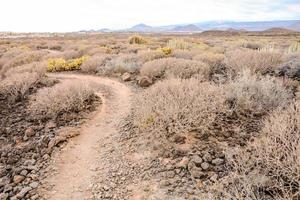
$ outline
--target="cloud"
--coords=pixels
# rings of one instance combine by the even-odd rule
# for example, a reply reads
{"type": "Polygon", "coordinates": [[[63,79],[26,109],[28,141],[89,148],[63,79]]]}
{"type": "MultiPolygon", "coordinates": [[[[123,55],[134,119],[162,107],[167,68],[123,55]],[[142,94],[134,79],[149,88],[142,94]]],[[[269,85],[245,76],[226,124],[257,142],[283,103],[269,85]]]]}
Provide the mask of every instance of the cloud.
{"type": "Polygon", "coordinates": [[[77,31],[83,29],[99,29],[104,27],[116,29],[128,27],[138,23],[146,23],[152,25],[161,25],[183,23],[189,23],[214,20],[254,21],[271,20],[300,19],[300,5],[299,0],[218,0],[211,1],[203,0],[129,0],[74,0],[70,1],[64,0],[1,0],[2,11],[0,13],[0,31],[77,31]]]}

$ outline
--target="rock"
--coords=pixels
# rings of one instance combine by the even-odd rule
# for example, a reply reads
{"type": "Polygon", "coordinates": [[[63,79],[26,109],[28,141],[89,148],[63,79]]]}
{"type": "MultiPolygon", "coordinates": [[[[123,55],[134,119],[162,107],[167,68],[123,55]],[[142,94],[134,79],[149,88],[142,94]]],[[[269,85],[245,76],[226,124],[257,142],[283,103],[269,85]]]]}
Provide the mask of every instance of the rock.
{"type": "Polygon", "coordinates": [[[203,160],[207,162],[211,162],[212,161],[212,157],[208,152],[204,154],[203,159],[203,160]]]}
{"type": "Polygon", "coordinates": [[[210,167],[208,163],[206,162],[205,162],[201,164],[201,168],[204,170],[206,170],[210,167]]]}
{"type": "Polygon", "coordinates": [[[300,62],[299,58],[296,58],[288,62],[281,65],[276,72],[276,75],[281,76],[286,76],[292,79],[300,80],[300,62]]]}
{"type": "Polygon", "coordinates": [[[23,169],[20,173],[20,175],[25,176],[28,174],[28,171],[24,169],[24,171],[23,169]]]}
{"type": "Polygon", "coordinates": [[[138,80],[138,85],[142,87],[147,87],[151,85],[152,85],[153,82],[152,79],[148,78],[150,77],[144,76],[142,77],[138,80]]]}
{"type": "Polygon", "coordinates": [[[50,121],[46,124],[45,128],[46,130],[53,129],[57,127],[56,123],[52,121],[50,121]]]}
{"type": "Polygon", "coordinates": [[[216,182],[217,182],[218,176],[217,174],[213,174],[210,178],[211,181],[216,182]]]}
{"type": "Polygon", "coordinates": [[[20,183],[26,178],[23,176],[19,175],[15,175],[13,178],[13,182],[16,184],[20,183]]]}
{"type": "Polygon", "coordinates": [[[0,188],[10,183],[10,179],[7,177],[4,177],[0,178],[0,188]]]}
{"type": "Polygon", "coordinates": [[[195,167],[191,169],[190,172],[193,177],[197,179],[199,179],[205,176],[205,175],[201,170],[200,168],[195,168],[195,167]]]}
{"type": "Polygon", "coordinates": [[[122,80],[125,81],[131,81],[132,78],[130,73],[127,72],[122,75],[122,80]]]}
{"type": "Polygon", "coordinates": [[[7,200],[9,196],[8,193],[0,193],[0,200],[7,200]]]}
{"type": "Polygon", "coordinates": [[[38,187],[39,185],[39,183],[37,182],[32,182],[29,186],[34,189],[38,187]]]}
{"type": "Polygon", "coordinates": [[[212,160],[212,164],[217,165],[215,166],[220,165],[224,163],[224,160],[220,158],[215,158],[217,159],[212,160]]]}
{"type": "Polygon", "coordinates": [[[189,162],[189,158],[187,157],[183,157],[181,161],[179,163],[178,162],[176,166],[180,168],[186,168],[187,167],[189,162]]]}
{"type": "Polygon", "coordinates": [[[192,157],[192,161],[197,165],[200,165],[203,161],[201,157],[197,155],[196,155],[192,157]]]}
{"type": "Polygon", "coordinates": [[[27,128],[25,132],[25,136],[27,137],[31,137],[35,135],[35,133],[34,129],[30,127],[31,128],[27,128]]]}
{"type": "Polygon", "coordinates": [[[30,187],[26,187],[22,188],[20,192],[12,198],[16,197],[17,199],[21,199],[22,198],[31,190],[33,189],[30,187]]]}

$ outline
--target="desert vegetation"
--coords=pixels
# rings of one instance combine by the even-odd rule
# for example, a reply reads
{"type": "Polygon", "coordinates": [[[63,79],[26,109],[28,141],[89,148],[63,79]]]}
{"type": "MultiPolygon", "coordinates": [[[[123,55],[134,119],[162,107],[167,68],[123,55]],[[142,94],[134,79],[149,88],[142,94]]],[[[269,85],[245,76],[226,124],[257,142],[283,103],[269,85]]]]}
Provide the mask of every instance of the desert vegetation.
{"type": "MultiPolygon", "coordinates": [[[[28,185],[35,183],[40,184],[41,171],[46,168],[54,149],[60,149],[70,136],[61,136],[58,131],[67,127],[76,127],[103,101],[95,94],[100,88],[94,84],[74,79],[66,80],[58,75],[63,74],[97,78],[103,77],[121,82],[134,92],[131,112],[126,121],[126,137],[119,139],[124,143],[129,141],[139,147],[147,148],[155,169],[152,174],[169,173],[158,178],[159,185],[167,194],[192,199],[236,199],[240,200],[287,199],[295,200],[300,198],[300,161],[299,100],[300,62],[299,45],[300,35],[296,33],[284,35],[242,32],[238,34],[230,32],[211,33],[207,32],[188,35],[148,34],[92,34],[82,35],[71,33],[61,37],[55,36],[48,38],[40,37],[33,40],[22,38],[0,39],[0,198],[30,199],[35,193],[35,188],[31,185],[29,190],[24,190],[28,185]]],[[[117,94],[112,91],[107,93],[106,104],[117,94]]],[[[150,174],[142,175],[151,179],[150,174]]],[[[140,174],[144,169],[133,173],[140,174]]]]}

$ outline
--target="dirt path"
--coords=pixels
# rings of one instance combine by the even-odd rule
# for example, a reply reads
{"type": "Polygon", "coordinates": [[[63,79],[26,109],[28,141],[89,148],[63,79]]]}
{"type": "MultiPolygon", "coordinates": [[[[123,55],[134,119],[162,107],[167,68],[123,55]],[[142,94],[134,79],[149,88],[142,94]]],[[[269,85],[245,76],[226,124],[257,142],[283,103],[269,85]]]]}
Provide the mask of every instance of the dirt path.
{"type": "Polygon", "coordinates": [[[61,79],[66,79],[83,80],[95,84],[105,86],[110,94],[103,91],[98,91],[103,103],[94,114],[92,118],[79,128],[80,135],[70,140],[60,153],[54,156],[51,166],[55,174],[44,180],[43,188],[46,188],[43,193],[44,199],[61,200],[76,199],[80,200],[93,198],[92,195],[91,188],[97,171],[103,167],[100,159],[99,158],[99,152],[101,152],[101,143],[112,135],[118,133],[117,125],[120,121],[122,119],[127,116],[130,111],[131,90],[123,84],[117,81],[105,78],[83,75],[59,74],[54,77],[61,79]]]}

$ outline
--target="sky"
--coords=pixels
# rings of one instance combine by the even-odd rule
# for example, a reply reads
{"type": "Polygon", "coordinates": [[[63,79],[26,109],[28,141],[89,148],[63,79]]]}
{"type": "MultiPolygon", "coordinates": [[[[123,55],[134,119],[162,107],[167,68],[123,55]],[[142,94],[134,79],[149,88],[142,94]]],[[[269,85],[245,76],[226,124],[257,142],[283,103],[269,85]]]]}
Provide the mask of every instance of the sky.
{"type": "Polygon", "coordinates": [[[1,0],[0,4],[1,8],[0,15],[0,31],[29,32],[65,32],[94,29],[98,30],[102,28],[117,29],[127,28],[140,23],[144,23],[148,25],[154,26],[189,23],[193,23],[216,20],[245,21],[289,20],[292,19],[300,19],[300,0],[1,0]]]}

